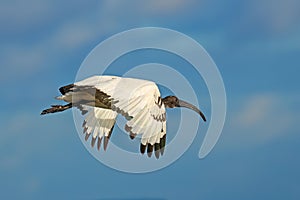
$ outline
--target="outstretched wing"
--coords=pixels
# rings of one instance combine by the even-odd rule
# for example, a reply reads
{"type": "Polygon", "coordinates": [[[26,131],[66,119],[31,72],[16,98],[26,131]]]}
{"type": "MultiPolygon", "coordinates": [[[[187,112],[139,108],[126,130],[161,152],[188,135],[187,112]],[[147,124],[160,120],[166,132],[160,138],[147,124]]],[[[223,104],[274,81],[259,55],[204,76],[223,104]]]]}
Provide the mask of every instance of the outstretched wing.
{"type": "Polygon", "coordinates": [[[158,157],[163,154],[165,144],[166,126],[166,118],[165,107],[160,96],[160,93],[155,83],[150,81],[128,78],[123,78],[112,76],[95,76],[73,84],[78,87],[89,86],[95,88],[100,93],[109,97],[109,105],[112,110],[123,115],[128,121],[124,129],[129,132],[132,139],[137,135],[141,135],[141,145],[140,149],[141,153],[145,153],[146,149],[149,157],[151,156],[153,151],[155,151],[155,156],[158,157]]]}
{"type": "Polygon", "coordinates": [[[117,113],[114,111],[108,109],[104,109],[95,107],[86,106],[82,106],[87,112],[85,119],[82,126],[83,128],[83,133],[85,133],[85,140],[87,141],[90,136],[92,136],[91,143],[91,145],[93,148],[97,140],[97,147],[99,151],[100,149],[101,144],[103,137],[104,139],[104,150],[106,150],[108,143],[116,121],[117,113]]]}
{"type": "MultiPolygon", "coordinates": [[[[158,159],[161,154],[163,154],[165,145],[166,135],[166,119],[165,108],[163,104],[161,105],[157,104],[153,97],[143,106],[135,108],[140,112],[135,113],[137,114],[131,112],[130,108],[123,108],[125,112],[128,112],[128,114],[134,116],[131,120],[128,121],[124,129],[129,132],[132,139],[139,134],[141,135],[141,142],[140,149],[141,153],[145,153],[147,148],[147,153],[150,158],[153,151],[155,151],[155,155],[158,159]]],[[[134,105],[135,101],[131,104],[134,105]]]]}

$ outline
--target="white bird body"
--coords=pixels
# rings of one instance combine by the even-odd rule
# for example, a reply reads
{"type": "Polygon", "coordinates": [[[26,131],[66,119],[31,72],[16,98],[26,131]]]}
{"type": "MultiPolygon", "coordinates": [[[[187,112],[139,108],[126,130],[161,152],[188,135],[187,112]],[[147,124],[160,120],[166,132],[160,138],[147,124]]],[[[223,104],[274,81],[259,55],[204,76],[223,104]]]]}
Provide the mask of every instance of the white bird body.
{"type": "MultiPolygon", "coordinates": [[[[92,134],[92,146],[98,141],[97,145],[99,150],[103,136],[105,138],[104,143],[105,150],[118,114],[123,115],[127,121],[125,128],[126,131],[129,132],[132,139],[137,135],[141,135],[141,152],[144,153],[147,147],[148,156],[151,156],[154,148],[157,159],[163,152],[165,143],[166,127],[166,105],[171,108],[176,107],[180,107],[179,100],[175,97],[176,102],[173,101],[174,96],[167,97],[162,100],[160,92],[156,84],[152,81],[130,78],[126,78],[114,76],[94,76],[60,88],[62,95],[56,98],[70,103],[64,106],[52,106],[52,108],[44,110],[42,114],[62,111],[71,107],[76,107],[80,109],[83,114],[87,113],[83,124],[84,132],[86,135],[86,141],[92,134]]],[[[198,109],[183,101],[182,106],[191,108],[205,117],[198,109]]]]}

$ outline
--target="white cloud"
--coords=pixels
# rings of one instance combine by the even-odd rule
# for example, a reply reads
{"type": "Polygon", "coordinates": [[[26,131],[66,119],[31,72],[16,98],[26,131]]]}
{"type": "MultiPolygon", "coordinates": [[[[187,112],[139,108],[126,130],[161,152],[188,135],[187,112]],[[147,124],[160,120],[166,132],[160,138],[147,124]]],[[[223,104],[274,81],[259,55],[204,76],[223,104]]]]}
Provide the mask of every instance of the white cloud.
{"type": "MultiPolygon", "coordinates": [[[[39,37],[38,39],[29,39],[33,41],[27,41],[26,37],[30,38],[32,37],[25,34],[23,40],[18,39],[17,41],[6,42],[0,47],[1,55],[0,54],[1,66],[0,81],[6,83],[17,79],[20,80],[26,80],[28,77],[33,76],[43,68],[50,68],[49,63],[53,64],[53,61],[57,59],[57,55],[63,55],[67,52],[75,52],[82,48],[82,45],[86,45],[90,41],[98,37],[101,37],[100,27],[90,22],[87,17],[82,17],[82,12],[81,14],[70,19],[65,20],[49,29],[45,35],[36,34],[32,31],[29,33],[39,37]]],[[[14,29],[20,29],[21,33],[27,27],[19,27],[18,23],[26,24],[29,27],[33,23],[40,26],[39,21],[42,18],[51,18],[51,16],[55,14],[50,11],[53,6],[50,8],[45,7],[32,1],[33,6],[34,8],[30,14],[24,13],[25,17],[22,17],[22,10],[24,10],[19,3],[14,6],[10,4],[3,7],[8,7],[8,10],[13,11],[13,13],[18,13],[8,26],[16,27],[9,31],[14,34],[20,34],[14,29]],[[40,12],[34,12],[35,8],[40,12]]],[[[1,14],[1,20],[5,19],[10,20],[10,17],[6,12],[1,14]]],[[[51,67],[57,67],[52,65],[51,67]]]]}
{"type": "Polygon", "coordinates": [[[264,144],[278,139],[282,137],[288,136],[288,134],[294,133],[298,130],[300,130],[298,126],[297,117],[299,114],[297,110],[291,109],[288,105],[293,103],[291,102],[296,100],[294,99],[285,99],[278,95],[274,94],[259,94],[250,96],[246,99],[240,104],[235,104],[234,112],[229,113],[227,117],[228,121],[225,131],[229,133],[230,137],[233,141],[230,142],[230,144],[234,143],[236,145],[251,146],[259,144],[264,144]]]}
{"type": "Polygon", "coordinates": [[[74,50],[81,47],[82,45],[86,44],[97,36],[98,30],[94,27],[87,23],[75,21],[69,21],[68,23],[62,24],[59,27],[50,37],[48,41],[45,45],[49,46],[50,45],[51,47],[51,44],[55,44],[60,46],[60,50],[64,51],[65,50],[74,50]]]}
{"type": "Polygon", "coordinates": [[[160,0],[146,1],[133,0],[125,1],[112,0],[110,1],[106,1],[101,5],[103,9],[101,10],[103,11],[107,11],[107,13],[111,13],[111,15],[115,15],[114,16],[119,14],[124,15],[124,13],[128,14],[131,16],[140,17],[144,17],[149,15],[153,15],[154,18],[158,15],[165,15],[177,13],[182,11],[186,11],[186,9],[191,8],[192,8],[195,3],[199,3],[199,1],[191,0],[188,1],[184,0],[172,0],[158,1],[160,0]],[[132,9],[132,8],[136,8],[137,9],[132,9]]]}
{"type": "MultiPolygon", "coordinates": [[[[0,134],[0,171],[15,171],[19,170],[27,163],[32,159],[41,156],[41,154],[51,152],[54,146],[58,143],[60,139],[66,139],[68,134],[61,134],[62,130],[61,127],[69,128],[72,130],[73,126],[66,126],[63,121],[67,123],[66,121],[72,122],[68,115],[63,115],[58,118],[52,117],[47,117],[47,119],[43,119],[38,113],[26,112],[14,112],[13,115],[7,115],[2,119],[3,125],[2,132],[6,134],[0,134]],[[63,117],[66,120],[62,120],[63,117]]],[[[69,131],[70,133],[73,131],[69,131]]]]}
{"type": "MultiPolygon", "coordinates": [[[[170,0],[162,1],[140,1],[136,0],[128,1],[119,1],[113,0],[100,2],[94,5],[95,9],[85,9],[91,7],[91,4],[84,5],[78,1],[71,4],[67,11],[74,10],[75,14],[69,15],[64,13],[65,8],[61,8],[61,3],[58,1],[46,3],[34,0],[25,2],[17,1],[9,1],[1,3],[0,12],[0,17],[2,24],[7,24],[2,27],[15,27],[10,30],[16,29],[21,30],[27,27],[39,27],[45,23],[50,25],[46,35],[34,40],[30,43],[17,43],[1,46],[1,71],[0,80],[5,81],[12,80],[20,76],[24,77],[37,73],[40,69],[49,67],[49,60],[54,61],[58,55],[63,55],[67,52],[75,52],[91,41],[100,41],[105,36],[144,24],[149,25],[161,23],[161,21],[166,20],[173,23],[167,16],[174,17],[175,20],[188,15],[191,12],[195,12],[194,8],[196,3],[198,8],[199,1],[170,0]],[[11,23],[6,23],[8,19],[11,23]],[[132,9],[134,7],[139,9],[132,9]]],[[[279,1],[275,3],[264,1],[260,4],[262,8],[257,11],[257,16],[253,14],[260,6],[256,0],[255,3],[248,3],[244,18],[248,18],[252,24],[259,19],[267,24],[276,23],[281,20],[285,21],[285,25],[280,25],[282,28],[293,25],[298,18],[299,12],[296,12],[296,0],[288,0],[286,3],[279,1]],[[281,6],[282,8],[278,15],[277,12],[281,6]]],[[[239,53],[241,48],[263,52],[273,50],[283,49],[288,50],[298,48],[297,43],[299,37],[297,35],[287,38],[286,37],[261,41],[252,41],[242,47],[239,47],[239,53]]],[[[197,30],[193,36],[214,47],[216,51],[223,47],[229,46],[227,35],[209,32],[200,36],[197,30]]],[[[173,45],[177,45],[175,41],[173,45]]]]}
{"type": "Polygon", "coordinates": [[[248,22],[262,25],[261,28],[267,31],[272,34],[277,33],[281,34],[294,27],[298,24],[298,20],[300,16],[299,8],[300,6],[300,2],[297,0],[284,0],[286,1],[280,0],[275,1],[269,0],[262,1],[249,1],[245,6],[245,10],[244,17],[249,20],[248,22]]]}
{"type": "Polygon", "coordinates": [[[49,2],[44,1],[32,0],[24,2],[25,1],[14,0],[16,1],[3,1],[1,2],[0,11],[0,23],[6,25],[1,27],[1,28],[5,28],[11,31],[19,31],[23,29],[27,29],[29,27],[35,26],[43,21],[49,16],[49,12],[53,6],[49,6],[49,2]]]}
{"type": "Polygon", "coordinates": [[[0,80],[3,81],[13,81],[17,79],[21,76],[24,77],[38,71],[40,69],[45,65],[44,62],[46,58],[46,54],[43,54],[43,48],[42,48],[38,46],[31,46],[30,50],[29,48],[23,46],[11,45],[11,46],[6,48],[3,52],[1,56],[1,66],[2,64],[1,71],[0,80]]]}
{"type": "Polygon", "coordinates": [[[277,100],[274,96],[268,95],[259,95],[251,97],[244,103],[244,104],[242,108],[236,117],[236,123],[243,127],[248,128],[252,126],[254,126],[262,121],[268,120],[268,118],[272,110],[275,106],[277,100]]]}
{"type": "Polygon", "coordinates": [[[88,7],[79,2],[74,2],[71,6],[73,10],[78,11],[76,15],[69,16],[65,15],[59,1],[51,3],[47,1],[47,3],[34,0],[25,3],[20,1],[2,3],[0,9],[0,17],[2,24],[7,24],[3,28],[9,28],[8,33],[12,32],[16,33],[26,31],[31,34],[30,28],[44,27],[44,23],[55,24],[48,33],[39,39],[36,39],[29,43],[23,43],[13,42],[13,44],[8,44],[1,47],[2,54],[1,59],[2,70],[0,80],[7,81],[24,77],[34,74],[44,67],[48,67],[49,59],[53,60],[53,56],[59,54],[63,55],[67,52],[73,52],[80,49],[91,41],[99,39],[108,34],[121,31],[123,27],[129,24],[125,20],[131,19],[135,23],[150,16],[155,17],[159,15],[171,14],[180,10],[184,10],[191,5],[194,1],[173,0],[161,1],[106,1],[96,4],[99,8],[92,10],[83,8],[88,7]],[[130,9],[133,7],[138,7],[138,9],[130,9]]]}

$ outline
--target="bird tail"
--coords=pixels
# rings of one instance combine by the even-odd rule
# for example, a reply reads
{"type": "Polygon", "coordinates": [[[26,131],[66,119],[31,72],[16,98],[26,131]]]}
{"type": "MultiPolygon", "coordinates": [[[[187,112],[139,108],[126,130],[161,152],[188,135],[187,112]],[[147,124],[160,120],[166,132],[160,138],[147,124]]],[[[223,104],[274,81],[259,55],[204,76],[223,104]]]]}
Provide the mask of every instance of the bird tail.
{"type": "Polygon", "coordinates": [[[41,112],[41,115],[49,114],[50,113],[61,112],[70,108],[72,108],[72,104],[70,102],[69,104],[63,105],[51,105],[51,108],[46,109],[41,112]]]}
{"type": "Polygon", "coordinates": [[[64,100],[65,96],[66,95],[62,95],[60,96],[56,96],[55,99],[58,100],[64,100]]]}

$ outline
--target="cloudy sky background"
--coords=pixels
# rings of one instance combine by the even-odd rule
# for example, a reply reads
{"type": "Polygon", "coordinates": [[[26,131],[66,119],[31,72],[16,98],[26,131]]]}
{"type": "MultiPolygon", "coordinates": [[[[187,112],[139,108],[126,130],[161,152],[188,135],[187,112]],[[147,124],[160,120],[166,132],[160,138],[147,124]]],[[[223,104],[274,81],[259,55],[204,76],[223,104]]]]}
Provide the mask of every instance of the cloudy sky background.
{"type": "MultiPolygon", "coordinates": [[[[0,80],[1,86],[0,183],[0,199],[39,199],[159,199],[300,199],[300,161],[299,152],[300,140],[299,129],[300,109],[299,77],[300,33],[300,2],[296,0],[224,1],[189,0],[141,1],[136,0],[122,1],[74,1],[64,4],[59,1],[1,1],[0,5],[0,80]],[[179,31],[193,38],[203,46],[215,61],[223,77],[227,93],[228,109],[225,127],[218,143],[209,156],[200,161],[197,156],[204,135],[198,135],[190,148],[177,162],[162,170],[147,174],[128,174],[116,171],[101,164],[88,153],[77,135],[71,112],[44,117],[38,116],[41,110],[55,102],[52,98],[58,94],[57,88],[73,81],[83,60],[98,43],[117,33],[133,28],[146,26],[155,26],[169,28],[179,31]]],[[[134,59],[124,59],[124,65],[141,64],[145,61],[149,62],[154,56],[142,59],[137,52],[134,59]]],[[[203,90],[199,95],[203,102],[199,102],[209,116],[210,111],[207,91],[203,90]]],[[[168,123],[172,123],[172,117],[176,120],[177,111],[170,111],[168,123]]],[[[170,58],[170,65],[178,63],[170,58]]],[[[122,65],[121,61],[116,61],[115,65],[122,65]]],[[[114,136],[122,131],[116,130],[114,136]]],[[[177,126],[169,124],[171,129],[177,126]]]]}

